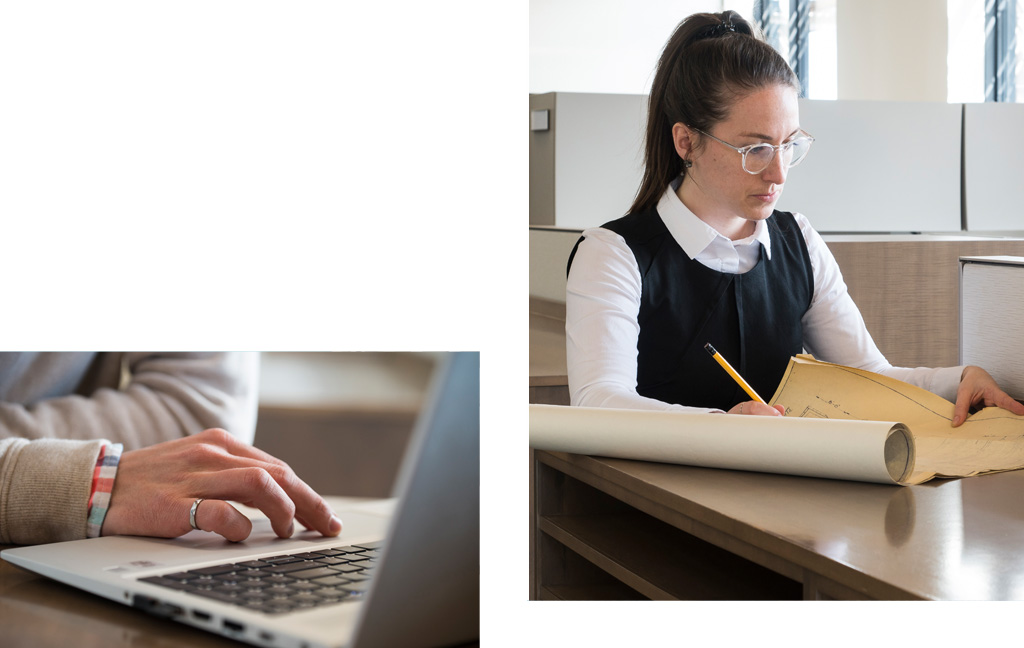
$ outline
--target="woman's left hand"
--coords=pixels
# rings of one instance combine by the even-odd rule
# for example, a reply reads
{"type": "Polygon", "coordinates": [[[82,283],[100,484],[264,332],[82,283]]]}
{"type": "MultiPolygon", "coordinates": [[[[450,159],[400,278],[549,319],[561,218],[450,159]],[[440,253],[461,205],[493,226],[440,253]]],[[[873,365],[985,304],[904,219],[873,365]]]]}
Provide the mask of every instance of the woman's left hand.
{"type": "Polygon", "coordinates": [[[975,366],[968,366],[963,371],[957,392],[952,427],[958,427],[967,419],[971,405],[981,404],[1000,407],[1018,415],[1024,415],[1024,406],[1000,389],[994,379],[982,368],[975,366]]]}

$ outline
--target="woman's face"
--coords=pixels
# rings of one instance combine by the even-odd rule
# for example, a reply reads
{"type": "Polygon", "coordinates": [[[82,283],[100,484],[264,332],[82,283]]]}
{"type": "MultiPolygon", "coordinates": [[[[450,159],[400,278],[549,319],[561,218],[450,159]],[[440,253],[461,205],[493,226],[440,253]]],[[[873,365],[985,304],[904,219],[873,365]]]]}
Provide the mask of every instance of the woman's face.
{"type": "MultiPolygon", "coordinates": [[[[699,217],[725,236],[735,240],[752,234],[754,221],[765,219],[771,215],[785,182],[788,169],[783,167],[781,156],[777,154],[767,168],[757,174],[749,174],[743,169],[741,153],[686,127],[674,131],[680,154],[687,153],[692,165],[687,171],[678,191],[681,200],[699,217]],[[680,149],[680,137],[688,138],[689,145],[680,149]]],[[[712,127],[710,134],[738,148],[759,143],[780,144],[798,135],[799,127],[797,93],[789,85],[774,85],[752,92],[734,103],[726,119],[712,127]]]]}

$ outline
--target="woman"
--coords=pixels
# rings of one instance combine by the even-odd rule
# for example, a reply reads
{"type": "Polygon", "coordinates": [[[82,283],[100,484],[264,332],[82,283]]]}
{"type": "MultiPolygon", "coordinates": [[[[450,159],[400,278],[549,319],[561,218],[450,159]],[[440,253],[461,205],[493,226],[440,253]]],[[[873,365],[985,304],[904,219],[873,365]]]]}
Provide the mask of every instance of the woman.
{"type": "Polygon", "coordinates": [[[803,215],[774,211],[790,167],[802,161],[814,139],[798,127],[798,81],[782,56],[756,36],[751,26],[734,11],[694,15],[681,22],[662,53],[650,95],[643,180],[629,214],[600,228],[586,229],[570,260],[567,290],[567,357],[571,400],[574,405],[646,409],[679,409],[779,416],[783,409],[751,401],[703,348],[710,342],[763,397],[773,395],[791,356],[805,351],[822,360],[868,370],[909,382],[956,402],[953,425],[961,425],[972,405],[996,405],[1024,415],[1024,407],[1003,392],[980,367],[901,368],[890,365],[875,346],[847,289],[833,256],[803,215]]]}

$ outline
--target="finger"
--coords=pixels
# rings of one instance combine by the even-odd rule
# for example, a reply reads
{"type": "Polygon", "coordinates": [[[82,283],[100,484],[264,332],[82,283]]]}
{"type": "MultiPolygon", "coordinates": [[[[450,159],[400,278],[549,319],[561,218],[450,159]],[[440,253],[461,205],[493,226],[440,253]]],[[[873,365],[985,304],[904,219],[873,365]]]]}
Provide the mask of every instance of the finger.
{"type": "Polygon", "coordinates": [[[785,415],[785,407],[786,406],[777,404],[773,406],[777,411],[778,411],[780,415],[785,415]]]}
{"type": "Polygon", "coordinates": [[[744,405],[742,414],[746,415],[767,416],[781,416],[781,412],[774,407],[755,401],[750,401],[743,404],[744,405]]]}
{"type": "MultiPolygon", "coordinates": [[[[294,473],[286,463],[256,448],[244,443],[220,429],[211,429],[203,432],[206,441],[216,444],[228,451],[234,460],[229,463],[239,468],[250,467],[253,461],[270,475],[283,489],[293,503],[293,514],[297,516],[305,527],[315,530],[326,536],[336,536],[341,532],[342,524],[340,520],[323,499],[294,473]]],[[[263,510],[256,502],[251,504],[263,510]]],[[[237,499],[248,504],[247,500],[237,499]]],[[[282,532],[275,527],[280,536],[282,532]]]]}
{"type": "Polygon", "coordinates": [[[957,393],[957,398],[954,409],[954,413],[952,421],[952,427],[958,427],[966,420],[972,400],[971,397],[967,391],[963,391],[957,393]]]}
{"type": "Polygon", "coordinates": [[[195,488],[198,492],[206,494],[210,497],[216,499],[237,501],[261,510],[268,518],[274,531],[279,537],[288,538],[293,534],[294,528],[295,505],[282,487],[274,478],[267,469],[257,466],[249,466],[204,473],[196,477],[195,488]]]}
{"type": "Polygon", "coordinates": [[[315,530],[326,536],[335,536],[340,533],[342,526],[341,521],[323,498],[318,495],[311,487],[299,478],[286,464],[282,466],[265,466],[267,471],[283,489],[294,505],[294,516],[308,529],[315,530]]]}
{"type": "Polygon", "coordinates": [[[248,537],[252,528],[252,523],[247,517],[225,501],[209,499],[204,499],[196,509],[195,518],[196,526],[201,530],[215,533],[232,542],[240,542],[248,537]]]}
{"type": "Polygon", "coordinates": [[[1004,392],[1000,391],[992,400],[994,405],[1007,410],[1018,415],[1024,415],[1024,404],[1022,404],[1004,392]]]}
{"type": "Polygon", "coordinates": [[[314,491],[304,482],[295,477],[294,484],[288,484],[285,488],[295,505],[295,517],[305,528],[317,531],[326,536],[336,536],[341,532],[342,522],[323,498],[314,491]]]}

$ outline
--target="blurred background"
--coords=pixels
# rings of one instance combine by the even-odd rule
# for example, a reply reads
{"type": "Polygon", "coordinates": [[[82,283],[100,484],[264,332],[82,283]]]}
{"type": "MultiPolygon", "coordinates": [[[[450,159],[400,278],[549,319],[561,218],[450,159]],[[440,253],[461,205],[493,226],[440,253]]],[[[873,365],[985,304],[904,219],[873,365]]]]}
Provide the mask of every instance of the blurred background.
{"type": "Polygon", "coordinates": [[[425,397],[432,372],[442,354],[429,352],[417,353],[354,352],[350,353],[262,352],[261,357],[259,407],[255,438],[256,446],[287,462],[305,482],[321,494],[360,497],[390,497],[406,445],[425,397]]]}

